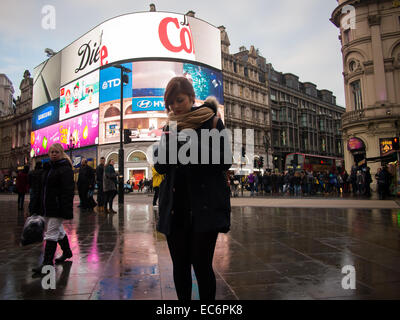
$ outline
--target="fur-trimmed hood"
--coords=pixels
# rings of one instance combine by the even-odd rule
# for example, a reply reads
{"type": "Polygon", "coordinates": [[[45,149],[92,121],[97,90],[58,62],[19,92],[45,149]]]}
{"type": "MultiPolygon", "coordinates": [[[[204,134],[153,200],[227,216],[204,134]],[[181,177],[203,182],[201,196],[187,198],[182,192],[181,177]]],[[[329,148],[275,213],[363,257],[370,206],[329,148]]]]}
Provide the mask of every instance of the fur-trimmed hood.
{"type": "Polygon", "coordinates": [[[218,112],[218,106],[219,104],[217,98],[213,96],[209,96],[205,101],[202,107],[207,107],[213,110],[215,114],[216,116],[218,112]]]}

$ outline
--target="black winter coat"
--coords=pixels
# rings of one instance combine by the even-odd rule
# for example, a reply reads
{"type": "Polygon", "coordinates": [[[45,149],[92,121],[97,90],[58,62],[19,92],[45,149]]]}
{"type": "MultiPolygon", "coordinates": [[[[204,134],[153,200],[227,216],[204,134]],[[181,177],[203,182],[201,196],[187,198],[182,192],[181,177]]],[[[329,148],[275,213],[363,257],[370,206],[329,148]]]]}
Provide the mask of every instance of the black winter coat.
{"type": "Polygon", "coordinates": [[[93,189],[94,188],[95,182],[95,170],[89,166],[87,165],[85,166],[80,168],[79,173],[77,184],[79,189],[88,189],[90,185],[93,189]]]}
{"type": "MultiPolygon", "coordinates": [[[[159,201],[159,219],[157,227],[158,231],[167,235],[171,234],[171,223],[172,217],[177,210],[184,211],[190,214],[192,230],[195,232],[220,232],[225,233],[229,232],[230,226],[230,214],[231,210],[230,199],[230,190],[227,183],[227,171],[231,166],[231,164],[210,164],[206,165],[202,164],[189,164],[185,165],[177,164],[161,164],[156,162],[155,167],[156,171],[161,174],[165,174],[165,178],[160,186],[159,201]]],[[[202,144],[200,140],[200,129],[213,129],[213,118],[206,122],[196,131],[199,138],[199,146],[207,146],[207,142],[202,144]]],[[[219,119],[216,126],[217,130],[222,131],[224,128],[223,122],[219,119]]],[[[220,156],[223,161],[224,158],[223,143],[221,142],[220,156]]],[[[161,141],[154,154],[158,156],[158,150],[163,148],[161,141]]],[[[165,127],[165,131],[169,130],[165,127]]],[[[208,143],[209,147],[211,151],[211,147],[208,143]]]]}
{"type": "Polygon", "coordinates": [[[71,165],[68,160],[62,159],[55,162],[50,162],[50,167],[45,170],[42,177],[42,182],[41,205],[42,216],[49,217],[63,218],[68,220],[73,219],[73,209],[74,187],[73,171],[71,165]]]}

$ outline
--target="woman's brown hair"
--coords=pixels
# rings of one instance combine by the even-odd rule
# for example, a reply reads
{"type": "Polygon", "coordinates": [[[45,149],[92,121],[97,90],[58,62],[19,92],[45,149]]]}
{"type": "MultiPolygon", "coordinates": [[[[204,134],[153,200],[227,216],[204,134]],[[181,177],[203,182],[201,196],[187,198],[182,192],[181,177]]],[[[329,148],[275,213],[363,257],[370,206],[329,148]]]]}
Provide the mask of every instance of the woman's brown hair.
{"type": "Polygon", "coordinates": [[[177,95],[181,94],[185,94],[192,98],[193,98],[193,102],[194,104],[195,94],[194,89],[191,83],[187,78],[183,77],[173,77],[169,82],[166,88],[164,96],[165,106],[168,111],[170,111],[170,105],[172,105],[173,104],[175,100],[177,95]]]}

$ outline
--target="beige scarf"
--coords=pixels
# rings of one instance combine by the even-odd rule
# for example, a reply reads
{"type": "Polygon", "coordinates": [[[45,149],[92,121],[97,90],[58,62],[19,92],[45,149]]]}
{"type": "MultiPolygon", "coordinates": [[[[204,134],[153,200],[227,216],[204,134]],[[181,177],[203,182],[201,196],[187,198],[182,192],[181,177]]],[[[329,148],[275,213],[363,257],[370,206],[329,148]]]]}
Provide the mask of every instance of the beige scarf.
{"type": "Polygon", "coordinates": [[[200,108],[185,114],[176,115],[171,111],[168,115],[168,126],[170,122],[177,122],[178,131],[186,129],[197,129],[205,122],[212,118],[216,114],[210,108],[206,107],[200,108]]]}

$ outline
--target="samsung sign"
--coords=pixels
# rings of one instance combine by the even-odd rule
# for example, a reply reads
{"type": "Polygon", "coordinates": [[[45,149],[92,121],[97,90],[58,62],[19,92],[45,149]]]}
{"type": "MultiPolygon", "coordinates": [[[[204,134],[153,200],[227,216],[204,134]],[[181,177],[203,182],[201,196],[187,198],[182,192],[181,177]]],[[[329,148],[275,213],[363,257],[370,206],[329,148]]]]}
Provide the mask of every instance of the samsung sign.
{"type": "Polygon", "coordinates": [[[165,103],[163,98],[161,97],[146,97],[144,98],[133,98],[132,101],[132,110],[133,112],[144,111],[164,111],[165,109],[165,103]]]}
{"type": "Polygon", "coordinates": [[[60,102],[59,98],[56,99],[40,107],[33,110],[32,125],[32,130],[35,131],[53,124],[57,123],[59,118],[59,106],[60,102]]]}

